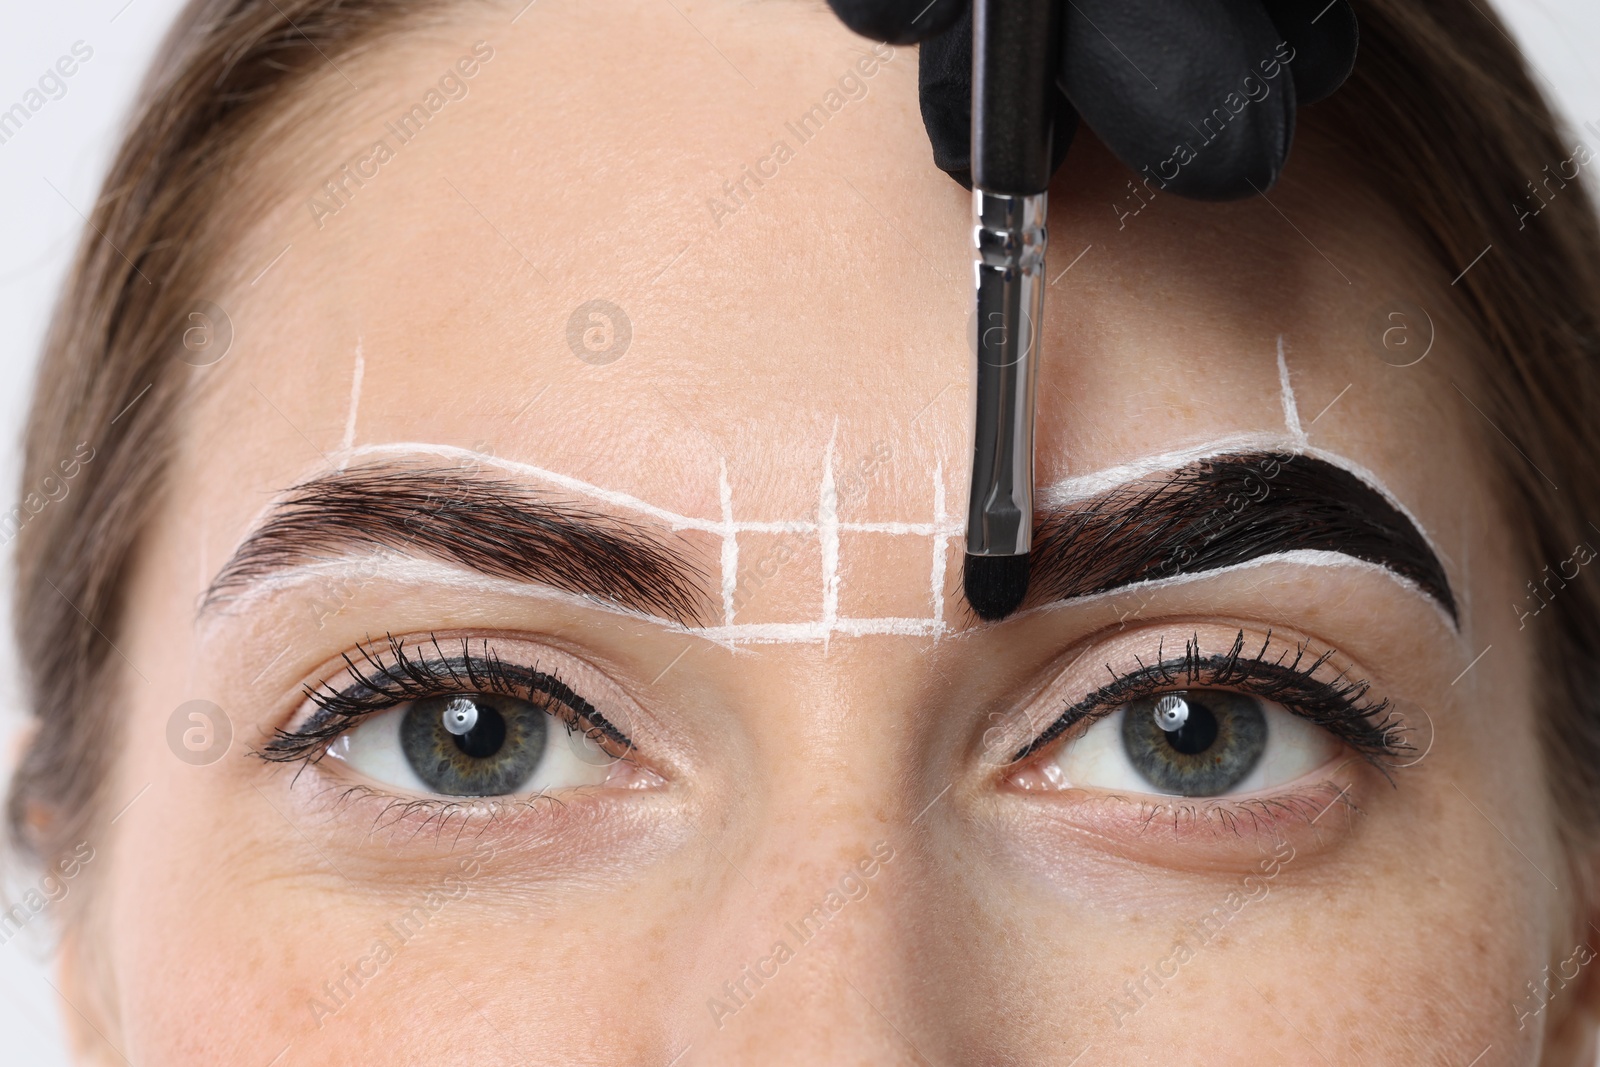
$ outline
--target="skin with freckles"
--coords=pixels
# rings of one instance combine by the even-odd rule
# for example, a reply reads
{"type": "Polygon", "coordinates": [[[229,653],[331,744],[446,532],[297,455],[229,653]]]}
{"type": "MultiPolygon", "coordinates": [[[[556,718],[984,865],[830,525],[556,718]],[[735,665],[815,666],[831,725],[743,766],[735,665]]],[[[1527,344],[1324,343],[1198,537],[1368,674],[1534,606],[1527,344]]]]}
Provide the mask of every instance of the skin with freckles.
{"type": "Polygon", "coordinates": [[[981,626],[961,601],[958,537],[970,453],[968,196],[931,164],[917,112],[915,53],[854,39],[819,5],[713,3],[606,10],[563,3],[474,7],[357,57],[303,92],[239,196],[254,205],[214,297],[234,322],[234,349],[196,374],[158,523],[140,545],[120,635],[127,709],[112,797],[136,798],[96,847],[91,895],[64,976],[85,1062],[228,1063],[551,1064],[917,1063],[1466,1064],[1580,1063],[1590,1051],[1589,909],[1547,797],[1537,745],[1537,636],[1504,611],[1526,581],[1480,431],[1445,400],[1474,382],[1475,341],[1450,310],[1449,279],[1306,123],[1273,201],[1199,206],[1164,197],[1126,216],[1126,173],[1085,133],[1051,191],[1051,264],[1039,390],[1037,480],[1065,499],[1097,473],[1241,439],[1333,456],[1376,479],[1439,554],[1459,609],[1459,626],[1416,584],[1353,560],[1286,557],[1047,605],[981,626]],[[227,561],[294,485],[378,461],[506,481],[602,522],[627,522],[686,562],[699,614],[672,622],[391,546],[322,554],[200,608],[227,561]],[[351,684],[364,647],[380,666],[491,653],[507,671],[551,673],[613,728],[552,729],[539,795],[437,797],[396,758],[402,708],[307,762],[263,758],[351,684]],[[1162,795],[1118,765],[1110,707],[1088,707],[1109,682],[1176,659],[1155,691],[1251,693],[1279,750],[1245,795],[1162,795]],[[333,209],[322,186],[464,55],[481,60],[467,87],[333,209]],[[1438,333],[1427,360],[1397,369],[1368,344],[1367,321],[1398,294],[1430,308],[1438,333]],[[211,763],[174,759],[168,720],[192,699],[223,708],[234,742],[211,763]],[[1353,714],[1311,722],[1267,669],[1298,661],[1308,672],[1293,700],[1357,683],[1353,714]],[[1083,717],[1017,764],[1007,761],[1074,707],[1083,717]],[[1214,666],[1239,644],[1231,683],[1214,666]]]}

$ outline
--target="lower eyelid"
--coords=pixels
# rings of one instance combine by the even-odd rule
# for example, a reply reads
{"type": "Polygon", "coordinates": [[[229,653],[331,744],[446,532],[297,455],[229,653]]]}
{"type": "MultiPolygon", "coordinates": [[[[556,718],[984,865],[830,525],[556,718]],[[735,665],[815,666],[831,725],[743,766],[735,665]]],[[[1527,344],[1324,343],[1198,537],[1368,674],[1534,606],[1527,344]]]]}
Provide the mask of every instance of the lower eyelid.
{"type": "Polygon", "coordinates": [[[996,833],[1019,842],[1018,857],[1036,869],[1040,877],[1075,892],[1080,880],[1102,863],[1108,876],[1126,877],[1128,861],[1169,871],[1246,873],[1275,851],[1298,868],[1339,849],[1376,810],[1368,805],[1388,803],[1394,794],[1376,784],[1371,767],[1354,758],[1337,761],[1303,780],[1269,795],[1192,798],[1060,790],[1033,793],[1003,787],[996,833]]]}
{"type": "Polygon", "coordinates": [[[1337,781],[1336,768],[1326,768],[1294,786],[1268,795],[1209,798],[1153,797],[1131,798],[1097,797],[1086,801],[1086,806],[1097,807],[1102,826],[1115,824],[1124,832],[1156,837],[1201,831],[1218,838],[1238,838],[1247,833],[1275,838],[1294,830],[1333,829],[1333,816],[1343,810],[1347,818],[1363,814],[1348,783],[1337,781]]]}

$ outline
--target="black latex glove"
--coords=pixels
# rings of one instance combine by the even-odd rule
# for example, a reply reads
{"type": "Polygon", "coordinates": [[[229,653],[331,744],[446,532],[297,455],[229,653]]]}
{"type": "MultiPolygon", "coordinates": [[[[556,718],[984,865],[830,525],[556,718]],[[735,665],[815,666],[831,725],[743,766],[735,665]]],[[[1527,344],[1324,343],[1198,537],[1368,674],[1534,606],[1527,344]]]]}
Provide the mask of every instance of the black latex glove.
{"type": "MultiPolygon", "coordinates": [[[[1346,0],[1063,0],[1061,57],[1056,82],[1058,94],[1053,150],[1055,166],[1064,158],[1079,116],[1122,162],[1158,188],[1195,199],[1224,200],[1250,196],[1273,185],[1285,163],[1292,138],[1296,106],[1320,99],[1339,87],[1354,66],[1358,24],[1346,0]]],[[[921,43],[919,81],[921,109],[937,165],[966,186],[971,186],[970,161],[972,15],[969,0],[829,0],[830,6],[856,33],[895,44],[921,43]]]]}

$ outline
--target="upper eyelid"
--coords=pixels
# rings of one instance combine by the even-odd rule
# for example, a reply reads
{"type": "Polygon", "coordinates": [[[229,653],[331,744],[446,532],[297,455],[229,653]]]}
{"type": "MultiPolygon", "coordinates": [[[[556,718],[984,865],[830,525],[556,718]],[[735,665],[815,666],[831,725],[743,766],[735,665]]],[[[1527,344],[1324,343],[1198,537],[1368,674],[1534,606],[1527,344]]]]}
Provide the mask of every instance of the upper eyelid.
{"type": "MultiPolygon", "coordinates": [[[[1188,644],[1183,659],[1162,658],[1148,665],[1135,656],[1139,669],[1119,675],[1107,664],[1115,679],[1079,700],[1055,717],[1045,729],[1015,752],[1007,762],[1013,764],[1039,752],[1075,726],[1108,715],[1141,690],[1148,691],[1163,686],[1217,687],[1225,684],[1267,699],[1274,698],[1251,683],[1261,680],[1254,676],[1263,673],[1275,675],[1278,682],[1294,681],[1326,690],[1326,694],[1356,710],[1371,686],[1365,681],[1349,681],[1347,670],[1340,670],[1332,679],[1318,679],[1313,675],[1335,655],[1331,650],[1317,654],[1308,666],[1300,666],[1310,648],[1309,641],[1294,644],[1294,658],[1285,664],[1289,649],[1275,660],[1265,656],[1272,643],[1270,631],[1254,657],[1241,656],[1243,635],[1241,631],[1229,653],[1199,656],[1197,638],[1188,644]],[[1220,676],[1205,677],[1206,672],[1224,668],[1220,676]]],[[[1397,728],[1386,698],[1356,712],[1370,727],[1365,738],[1349,737],[1350,730],[1333,730],[1333,724],[1302,716],[1361,749],[1362,755],[1370,760],[1410,747],[1404,742],[1394,742],[1390,736],[1397,728]]],[[[1291,704],[1287,706],[1291,713],[1300,714],[1291,704]]]]}
{"type": "MultiPolygon", "coordinates": [[[[1128,688],[1147,678],[1154,680],[1157,672],[1166,673],[1170,660],[1147,666],[1142,664],[1138,670],[1125,675],[1115,676],[1115,681],[1096,690],[1072,705],[1051,721],[1048,726],[1013,755],[1008,762],[1015,763],[1032,755],[1055,741],[1063,734],[1086,720],[1098,719],[1114,712],[1119,705],[1112,702],[1119,690],[1128,688]]],[[[1154,682],[1160,685],[1172,684],[1169,680],[1154,682]]]]}
{"type": "MultiPolygon", "coordinates": [[[[578,720],[591,724],[614,743],[632,750],[635,743],[615,723],[553,671],[506,662],[484,639],[477,645],[481,651],[474,655],[471,643],[463,637],[460,655],[447,656],[436,635],[411,645],[386,634],[385,642],[394,660],[388,663],[372,655],[372,642],[342,656],[350,684],[335,689],[336,677],[303,688],[318,710],[293,729],[279,729],[258,756],[274,763],[318,758],[338,736],[371,718],[411,701],[451,692],[495,692],[525,700],[532,693],[545,693],[572,710],[578,720]],[[359,703],[361,690],[373,696],[369,707],[354,710],[334,709],[330,705],[340,701],[359,703]],[[406,675],[406,671],[426,671],[428,682],[406,675]],[[415,654],[431,647],[434,656],[415,654]],[[510,678],[514,685],[496,685],[510,678]]],[[[541,707],[542,712],[564,721],[564,717],[541,707]]]]}

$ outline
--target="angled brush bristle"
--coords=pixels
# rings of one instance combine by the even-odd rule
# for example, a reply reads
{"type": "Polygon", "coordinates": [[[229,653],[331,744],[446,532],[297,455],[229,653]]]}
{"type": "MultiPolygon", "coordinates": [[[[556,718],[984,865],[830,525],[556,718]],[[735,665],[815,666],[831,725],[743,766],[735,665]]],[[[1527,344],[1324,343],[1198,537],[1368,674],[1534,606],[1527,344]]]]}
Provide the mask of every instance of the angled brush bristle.
{"type": "Polygon", "coordinates": [[[963,587],[967,600],[979,617],[987,621],[995,621],[1007,617],[1017,609],[1025,598],[1029,582],[1029,568],[1030,558],[1027,554],[1011,556],[979,556],[967,554],[964,561],[963,587]]]}

